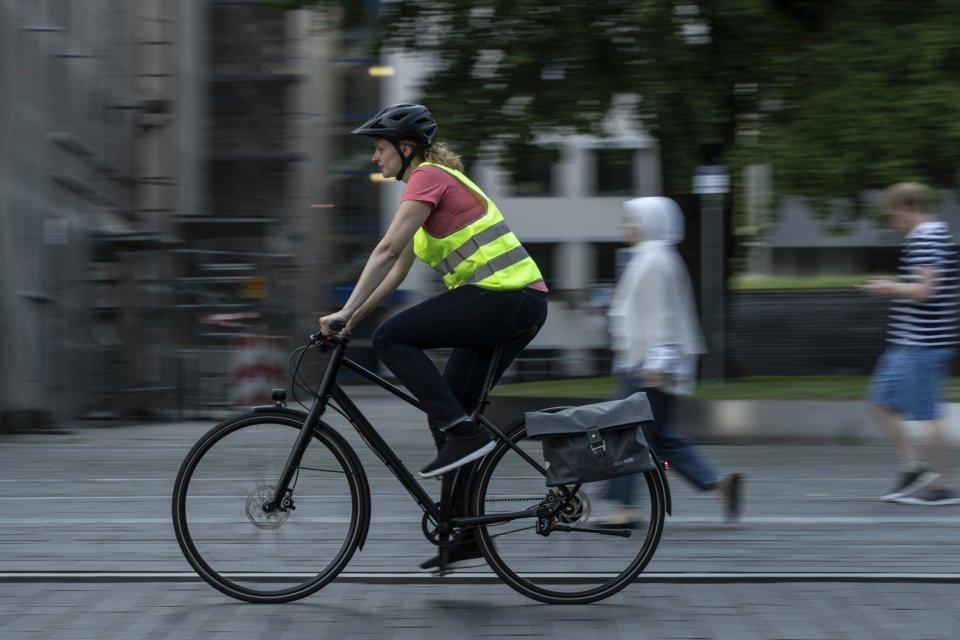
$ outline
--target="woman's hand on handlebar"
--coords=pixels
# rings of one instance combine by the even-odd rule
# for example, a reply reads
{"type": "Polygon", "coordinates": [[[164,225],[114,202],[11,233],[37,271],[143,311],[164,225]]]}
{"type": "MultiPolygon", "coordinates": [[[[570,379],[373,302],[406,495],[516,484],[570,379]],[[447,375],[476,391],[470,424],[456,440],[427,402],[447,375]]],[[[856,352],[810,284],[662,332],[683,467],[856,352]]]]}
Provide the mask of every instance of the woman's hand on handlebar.
{"type": "Polygon", "coordinates": [[[344,334],[348,332],[351,327],[348,319],[341,313],[335,313],[321,317],[319,321],[321,332],[323,336],[328,338],[338,334],[344,334]]]}

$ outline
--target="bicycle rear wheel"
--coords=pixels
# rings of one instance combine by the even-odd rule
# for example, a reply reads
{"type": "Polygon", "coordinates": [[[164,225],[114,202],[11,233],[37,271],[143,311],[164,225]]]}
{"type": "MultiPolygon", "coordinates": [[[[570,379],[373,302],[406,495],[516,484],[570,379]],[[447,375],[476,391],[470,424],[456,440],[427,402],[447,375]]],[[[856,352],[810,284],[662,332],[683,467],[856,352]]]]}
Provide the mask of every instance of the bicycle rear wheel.
{"type": "MultiPolygon", "coordinates": [[[[666,506],[666,492],[662,479],[655,469],[644,474],[644,480],[637,483],[637,503],[643,507],[647,517],[625,536],[589,531],[592,505],[598,500],[601,483],[586,485],[566,498],[560,489],[547,487],[543,474],[504,442],[500,442],[495,450],[482,459],[476,473],[470,508],[477,515],[532,511],[551,500],[563,500],[563,508],[553,524],[572,527],[573,531],[551,530],[547,536],[537,532],[537,518],[522,518],[478,528],[478,539],[487,561],[500,578],[517,591],[538,601],[554,604],[589,603],[609,597],[631,583],[652,558],[662,533],[666,506]]],[[[542,443],[526,437],[525,423],[521,420],[507,428],[505,434],[535,461],[543,461],[542,443]]]]}
{"type": "Polygon", "coordinates": [[[336,433],[323,426],[314,432],[291,484],[294,510],[265,512],[262,506],[274,498],[275,487],[303,424],[303,417],[295,413],[251,412],[217,425],[198,441],[186,457],[177,476],[173,496],[173,520],[177,539],[188,561],[203,579],[227,595],[250,602],[287,602],[310,595],[332,580],[348,562],[363,537],[369,495],[355,453],[336,433]]]}

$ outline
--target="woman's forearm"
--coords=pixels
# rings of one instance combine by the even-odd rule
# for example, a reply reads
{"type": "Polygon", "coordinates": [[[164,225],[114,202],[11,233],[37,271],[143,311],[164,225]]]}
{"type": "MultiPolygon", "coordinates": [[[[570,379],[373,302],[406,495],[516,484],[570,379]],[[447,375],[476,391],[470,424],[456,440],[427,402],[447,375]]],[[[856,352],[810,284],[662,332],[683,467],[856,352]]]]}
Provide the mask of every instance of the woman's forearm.
{"type": "Polygon", "coordinates": [[[349,317],[355,313],[381,285],[394,266],[399,256],[398,253],[378,245],[367,261],[356,284],[347,301],[340,311],[349,317]]]}
{"type": "Polygon", "coordinates": [[[377,307],[392,293],[398,288],[405,278],[412,264],[413,258],[412,244],[396,261],[391,269],[379,285],[353,313],[351,317],[351,326],[355,325],[377,307]]]}

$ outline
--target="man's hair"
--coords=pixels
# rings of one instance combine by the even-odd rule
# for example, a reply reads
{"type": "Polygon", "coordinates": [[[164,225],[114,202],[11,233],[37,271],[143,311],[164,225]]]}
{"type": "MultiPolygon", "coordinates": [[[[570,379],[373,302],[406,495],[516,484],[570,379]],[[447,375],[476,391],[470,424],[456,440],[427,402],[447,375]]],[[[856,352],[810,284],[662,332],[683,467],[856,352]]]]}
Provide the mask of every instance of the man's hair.
{"type": "Polygon", "coordinates": [[[927,185],[911,182],[903,182],[892,185],[886,189],[883,194],[882,202],[885,209],[900,208],[907,208],[924,212],[928,212],[933,204],[933,192],[927,185]]]}

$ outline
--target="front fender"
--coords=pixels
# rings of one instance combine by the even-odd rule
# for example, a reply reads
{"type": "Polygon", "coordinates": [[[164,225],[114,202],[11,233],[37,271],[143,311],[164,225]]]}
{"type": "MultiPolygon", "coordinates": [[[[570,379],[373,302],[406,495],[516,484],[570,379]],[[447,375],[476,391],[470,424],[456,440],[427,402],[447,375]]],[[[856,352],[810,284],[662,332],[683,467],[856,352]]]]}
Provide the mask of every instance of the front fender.
{"type": "Polygon", "coordinates": [[[261,405],[252,407],[252,410],[259,413],[270,412],[282,413],[297,416],[303,418],[307,417],[307,412],[303,410],[290,408],[285,406],[270,404],[272,405],[261,405]]]}

